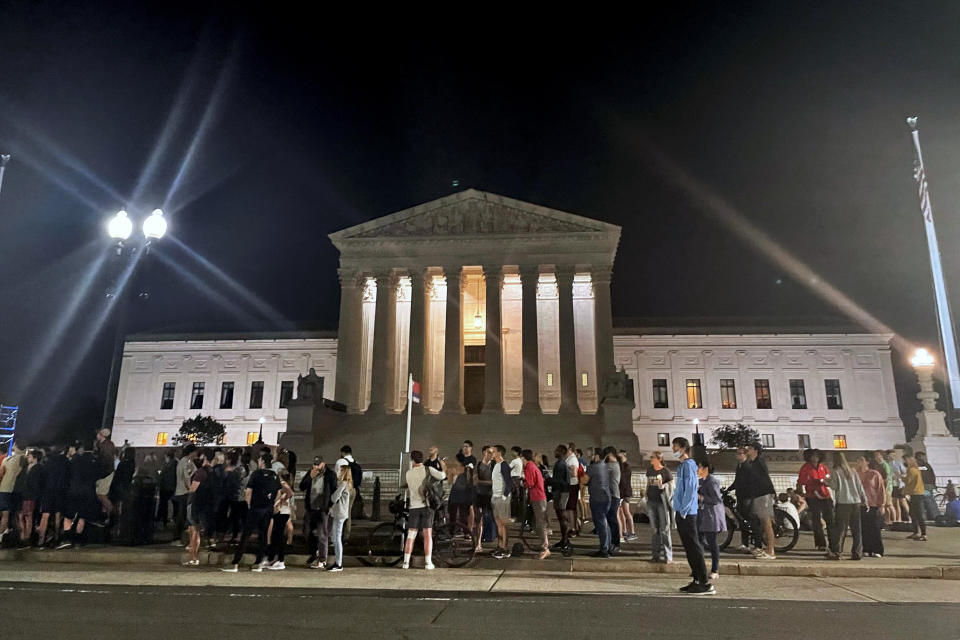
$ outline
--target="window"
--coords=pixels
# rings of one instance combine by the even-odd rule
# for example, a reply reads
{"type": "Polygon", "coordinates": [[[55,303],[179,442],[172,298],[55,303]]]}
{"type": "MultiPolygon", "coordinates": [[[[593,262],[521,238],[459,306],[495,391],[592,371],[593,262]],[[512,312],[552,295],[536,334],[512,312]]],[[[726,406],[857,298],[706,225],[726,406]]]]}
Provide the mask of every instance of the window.
{"type": "Polygon", "coordinates": [[[654,408],[669,408],[667,385],[667,379],[652,379],[653,393],[653,398],[654,408]]]}
{"type": "Polygon", "coordinates": [[[586,372],[582,372],[581,377],[581,386],[583,387],[587,387],[589,382],[588,373],[586,372]]]}
{"type": "Polygon", "coordinates": [[[175,391],[175,382],[164,382],[162,390],[161,410],[172,410],[174,401],[175,391]]]}
{"type": "Polygon", "coordinates": [[[248,446],[256,443],[259,438],[259,432],[247,432],[246,443],[248,446]]]}
{"type": "Polygon", "coordinates": [[[756,405],[758,409],[768,409],[772,408],[769,381],[768,379],[755,379],[755,385],[756,405]]]}
{"type": "Polygon", "coordinates": [[[168,432],[158,432],[156,438],[156,446],[165,446],[168,444],[168,440],[169,436],[168,432]]]}
{"type": "Polygon", "coordinates": [[[811,448],[810,434],[798,434],[798,445],[801,450],[805,450],[811,448]]]}
{"type": "Polygon", "coordinates": [[[232,409],[233,405],[234,386],[234,382],[223,382],[222,385],[220,403],[220,409],[232,409]]]}
{"type": "Polygon", "coordinates": [[[251,384],[250,401],[249,408],[254,409],[261,409],[263,405],[263,399],[264,381],[253,381],[251,384]]]}
{"type": "Polygon", "coordinates": [[[735,383],[734,379],[720,379],[721,403],[721,407],[724,409],[736,409],[736,396],[735,383]]]}
{"type": "Polygon", "coordinates": [[[790,387],[791,401],[791,405],[792,409],[807,409],[807,404],[805,396],[805,387],[803,379],[790,379],[789,383],[790,387]]]}
{"type": "Polygon", "coordinates": [[[192,389],[190,407],[191,410],[199,410],[203,408],[204,392],[205,386],[205,382],[193,382],[192,389]]]}
{"type": "Polygon", "coordinates": [[[546,386],[548,387],[552,387],[553,385],[553,373],[546,373],[546,386]]]}
{"type": "Polygon", "coordinates": [[[825,379],[825,386],[827,402],[827,408],[832,409],[839,410],[843,408],[840,387],[840,381],[837,379],[825,379]]]}
{"type": "Polygon", "coordinates": [[[697,409],[702,408],[702,403],[700,381],[699,379],[687,379],[686,382],[687,404],[688,409],[697,409]]]}
{"type": "Polygon", "coordinates": [[[839,449],[846,449],[847,445],[846,436],[842,434],[833,436],[833,442],[834,448],[839,449]]]}
{"type": "Polygon", "coordinates": [[[775,439],[774,434],[762,434],[761,438],[764,449],[770,449],[775,448],[775,439]]]}
{"type": "Polygon", "coordinates": [[[670,440],[669,433],[658,433],[657,438],[658,442],[658,446],[670,446],[670,440]]]}
{"type": "Polygon", "coordinates": [[[286,408],[293,396],[293,381],[282,381],[281,384],[280,393],[279,408],[283,409],[286,408]]]}

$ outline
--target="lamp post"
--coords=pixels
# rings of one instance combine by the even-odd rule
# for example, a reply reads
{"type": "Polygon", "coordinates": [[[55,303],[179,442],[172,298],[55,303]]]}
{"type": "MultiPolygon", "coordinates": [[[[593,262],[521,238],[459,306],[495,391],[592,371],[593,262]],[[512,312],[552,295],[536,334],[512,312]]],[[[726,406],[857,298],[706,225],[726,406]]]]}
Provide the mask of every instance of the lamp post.
{"type": "Polygon", "coordinates": [[[934,390],[933,372],[935,361],[934,356],[925,349],[921,348],[915,352],[910,361],[917,375],[920,392],[915,396],[921,401],[922,411],[917,414],[919,428],[915,438],[922,438],[928,436],[949,436],[944,419],[944,414],[936,408],[936,402],[940,394],[934,390]]]}
{"type": "MultiPolygon", "coordinates": [[[[128,260],[135,260],[137,251],[142,250],[144,256],[148,255],[151,243],[159,240],[166,234],[167,224],[161,209],[154,209],[150,216],[144,219],[141,226],[143,236],[142,244],[128,242],[133,232],[134,224],[125,210],[120,210],[106,222],[106,230],[108,237],[114,242],[117,258],[122,262],[125,253],[128,260]]],[[[134,262],[127,270],[120,266],[118,279],[107,294],[107,298],[118,298],[120,305],[117,315],[117,329],[106,398],[101,427],[112,429],[116,406],[116,396],[118,387],[126,325],[128,319],[126,311],[127,296],[122,295],[122,287],[126,284],[125,279],[133,282],[138,263],[134,262]]],[[[145,299],[149,297],[146,292],[137,292],[138,298],[145,299]]],[[[127,289],[135,289],[129,285],[127,289]]]]}
{"type": "Polygon", "coordinates": [[[693,423],[695,430],[693,438],[693,444],[698,445],[696,444],[703,445],[704,443],[703,439],[703,435],[699,431],[699,424],[700,422],[698,418],[694,418],[693,423]]]}

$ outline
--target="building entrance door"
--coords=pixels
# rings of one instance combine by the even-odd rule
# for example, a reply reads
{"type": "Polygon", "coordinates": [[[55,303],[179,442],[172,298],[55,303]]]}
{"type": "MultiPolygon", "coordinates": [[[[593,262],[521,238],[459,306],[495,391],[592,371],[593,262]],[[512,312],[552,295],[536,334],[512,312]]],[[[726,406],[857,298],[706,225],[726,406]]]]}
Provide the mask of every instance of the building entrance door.
{"type": "Polygon", "coordinates": [[[464,370],[464,407],[467,414],[477,414],[481,413],[485,397],[485,380],[484,349],[483,345],[474,345],[465,347],[464,370]]]}

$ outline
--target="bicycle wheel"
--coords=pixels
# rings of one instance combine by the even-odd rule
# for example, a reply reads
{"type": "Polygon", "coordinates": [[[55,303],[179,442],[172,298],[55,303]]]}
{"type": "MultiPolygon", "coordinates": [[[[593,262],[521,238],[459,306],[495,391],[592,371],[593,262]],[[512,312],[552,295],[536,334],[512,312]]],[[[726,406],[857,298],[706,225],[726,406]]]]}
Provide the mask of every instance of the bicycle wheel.
{"type": "Polygon", "coordinates": [[[455,568],[468,565],[475,558],[476,539],[475,535],[471,533],[467,527],[461,524],[446,524],[438,528],[433,528],[434,546],[434,555],[444,566],[455,568]]]}
{"type": "Polygon", "coordinates": [[[357,556],[361,563],[367,566],[395,566],[403,559],[404,532],[393,523],[382,523],[373,529],[368,538],[365,554],[357,556]]]}
{"type": "Polygon", "coordinates": [[[727,508],[726,511],[725,518],[727,531],[722,533],[720,538],[718,541],[720,550],[727,550],[733,539],[734,533],[738,528],[736,520],[732,517],[727,508]]]}
{"type": "Polygon", "coordinates": [[[799,539],[799,528],[798,524],[789,513],[776,509],[773,526],[774,538],[774,547],[777,553],[784,553],[792,549],[797,543],[799,539]]]}

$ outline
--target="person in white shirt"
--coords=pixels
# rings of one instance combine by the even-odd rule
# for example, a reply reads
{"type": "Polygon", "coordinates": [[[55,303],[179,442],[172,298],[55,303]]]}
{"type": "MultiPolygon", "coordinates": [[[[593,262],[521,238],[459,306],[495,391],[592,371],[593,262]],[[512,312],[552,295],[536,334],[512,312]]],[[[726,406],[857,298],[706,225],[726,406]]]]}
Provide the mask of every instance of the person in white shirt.
{"type": "Polygon", "coordinates": [[[568,500],[567,509],[573,513],[573,520],[572,524],[571,537],[579,536],[582,520],[578,515],[578,508],[580,505],[580,488],[579,477],[580,461],[576,453],[576,447],[574,441],[567,444],[568,453],[565,462],[568,472],[568,481],[570,486],[568,500]]]}
{"type": "Polygon", "coordinates": [[[511,516],[516,520],[522,521],[525,515],[523,511],[526,505],[525,490],[523,483],[523,469],[522,448],[518,446],[514,446],[510,448],[512,457],[509,462],[510,476],[512,485],[511,500],[511,516]]]}
{"type": "Polygon", "coordinates": [[[424,496],[424,486],[428,472],[433,479],[440,481],[445,480],[445,464],[441,461],[443,469],[439,471],[423,464],[424,458],[422,451],[415,450],[410,453],[412,467],[407,471],[405,476],[409,499],[409,513],[407,521],[407,537],[404,550],[403,568],[408,570],[415,540],[418,532],[422,530],[423,534],[425,561],[425,569],[431,570],[435,568],[432,562],[432,534],[434,511],[429,508],[424,496]]]}
{"type": "MultiPolygon", "coordinates": [[[[344,542],[349,541],[352,529],[352,514],[357,492],[357,486],[351,485],[349,489],[349,506],[347,518],[344,524],[342,539],[344,542]]],[[[352,448],[348,445],[343,445],[340,450],[340,457],[335,463],[334,473],[339,477],[341,467],[350,465],[356,462],[352,454],[352,448]]]]}

